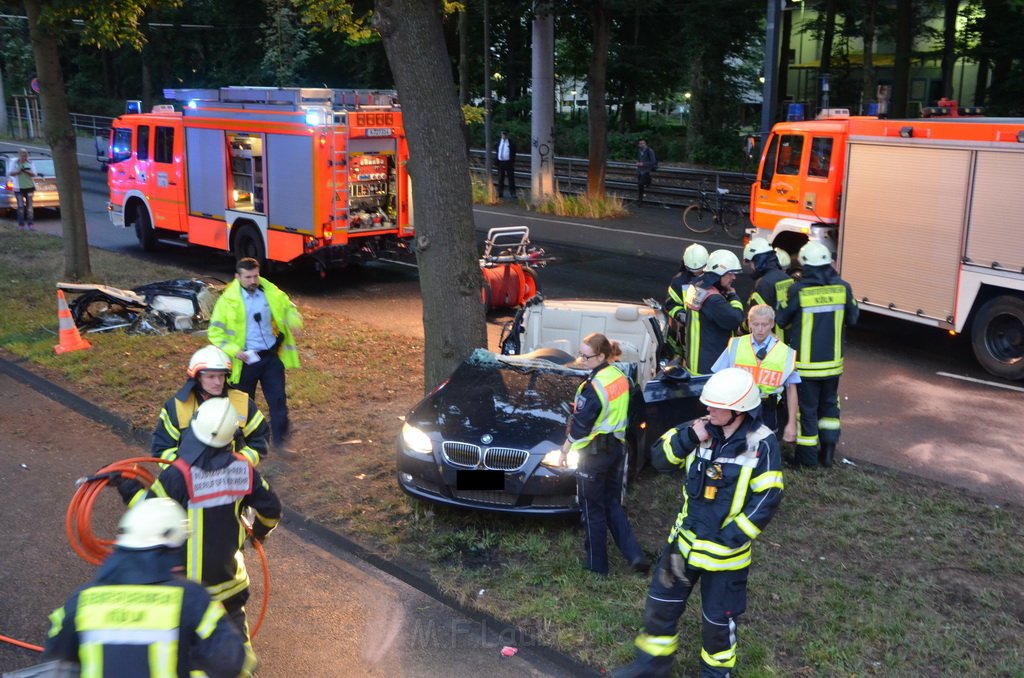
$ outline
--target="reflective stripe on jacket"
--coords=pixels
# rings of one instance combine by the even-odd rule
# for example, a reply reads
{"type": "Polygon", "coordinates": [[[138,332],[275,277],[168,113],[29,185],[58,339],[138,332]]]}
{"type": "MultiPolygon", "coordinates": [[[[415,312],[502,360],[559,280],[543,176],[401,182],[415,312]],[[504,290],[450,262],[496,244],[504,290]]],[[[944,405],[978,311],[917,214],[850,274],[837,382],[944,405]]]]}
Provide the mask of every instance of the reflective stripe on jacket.
{"type": "MultiPolygon", "coordinates": [[[[176,458],[178,446],[182,433],[190,424],[192,418],[200,403],[196,394],[195,380],[190,379],[164,406],[159,415],[159,419],[153,434],[150,454],[172,462],[176,458]]],[[[267,440],[269,427],[264,416],[255,403],[245,392],[229,387],[226,392],[231,404],[239,414],[239,425],[245,445],[235,450],[256,467],[267,452],[267,440]]]]}
{"type": "Polygon", "coordinates": [[[796,367],[799,371],[802,379],[826,378],[840,375],[843,371],[843,343],[845,336],[845,325],[855,323],[858,309],[849,285],[836,276],[827,273],[829,280],[827,285],[804,279],[789,288],[789,305],[780,311],[779,322],[787,328],[786,336],[797,354],[796,367]]]}

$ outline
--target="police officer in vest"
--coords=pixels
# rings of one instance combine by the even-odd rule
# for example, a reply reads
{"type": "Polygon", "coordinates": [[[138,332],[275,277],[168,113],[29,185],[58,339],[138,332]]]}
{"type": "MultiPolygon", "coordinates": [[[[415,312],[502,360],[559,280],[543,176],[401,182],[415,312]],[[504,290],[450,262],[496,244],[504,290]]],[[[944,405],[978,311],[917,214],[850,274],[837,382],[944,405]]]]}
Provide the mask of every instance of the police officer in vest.
{"type": "Polygon", "coordinates": [[[212,398],[200,405],[192,422],[183,434],[174,463],[162,471],[150,489],[150,495],[170,498],[185,508],[195,531],[186,544],[186,575],[189,579],[202,583],[213,598],[223,603],[236,627],[248,638],[244,607],[249,595],[249,579],[241,549],[245,539],[242,512],[251,507],[255,513],[251,537],[262,541],[278,523],[282,509],[280,500],[267,483],[244,457],[232,453],[231,444],[237,429],[238,414],[227,398],[212,398]]]}
{"type": "Polygon", "coordinates": [[[635,639],[636,653],[634,662],[611,673],[619,678],[666,677],[672,673],[673,656],[679,644],[678,622],[696,585],[700,584],[702,629],[700,678],[727,678],[735,665],[737,619],[746,609],[746,589],[752,544],[773,517],[780,502],[784,488],[779,447],[774,434],[759,420],[760,393],[749,371],[730,367],[711,376],[702,389],[701,400],[708,408],[709,416],[666,432],[652,451],[652,463],[661,470],[684,468],[683,502],[651,581],[645,603],[642,633],[635,639]]]}
{"type": "Polygon", "coordinates": [[[787,302],[787,294],[789,286],[793,284],[793,279],[783,270],[776,252],[765,238],[755,237],[744,248],[743,255],[744,263],[749,264],[755,284],[752,293],[748,300],[748,309],[758,304],[766,304],[776,311],[787,302]]]}
{"type": "Polygon", "coordinates": [[[156,498],[139,502],[123,515],[113,553],[104,561],[93,580],[73,593],[62,607],[53,612],[44,657],[80,665],[81,675],[96,678],[120,678],[126,676],[157,676],[187,678],[194,669],[214,678],[250,676],[256,660],[219,602],[214,602],[202,586],[173,573],[180,568],[180,549],[189,534],[186,512],[172,500],[156,498]]]}
{"type": "Polygon", "coordinates": [[[578,484],[578,496],[585,534],[585,568],[600,575],[608,575],[607,532],[611,532],[614,542],[635,571],[647,573],[649,566],[621,504],[625,455],[624,445],[629,413],[630,381],[618,368],[611,364],[621,353],[617,342],[611,342],[603,334],[593,333],[584,338],[580,345],[577,360],[583,366],[591,369],[590,375],[578,388],[565,442],[562,448],[560,465],[575,468],[578,484]]]}
{"type": "Polygon", "coordinates": [[[188,379],[172,398],[165,403],[152,436],[151,455],[173,461],[182,433],[182,429],[187,428],[198,407],[210,397],[227,397],[238,413],[246,413],[238,422],[238,432],[235,439],[235,450],[256,467],[267,453],[269,429],[265,417],[248,394],[227,384],[227,378],[232,369],[232,361],[219,347],[208,345],[196,351],[190,359],[187,373],[188,379]]]}
{"type": "Polygon", "coordinates": [[[798,384],[799,404],[799,432],[797,438],[797,464],[804,467],[831,466],[840,434],[840,408],[838,396],[838,383],[843,370],[843,350],[846,326],[855,324],[859,310],[850,285],[840,277],[832,266],[831,252],[819,242],[809,242],[801,248],[798,257],[803,270],[802,278],[789,288],[787,305],[777,314],[777,323],[784,328],[797,355],[796,366],[802,381],[798,384]]]}
{"type": "Polygon", "coordinates": [[[680,265],[679,270],[670,281],[664,306],[667,315],[669,319],[668,342],[675,355],[683,357],[685,348],[685,330],[686,312],[685,299],[687,291],[695,279],[703,273],[708,260],[708,251],[704,246],[694,242],[685,249],[680,265]]]}
{"type": "Polygon", "coordinates": [[[796,352],[771,332],[775,326],[775,311],[766,304],[757,304],[749,310],[746,322],[752,333],[730,339],[726,349],[712,367],[712,372],[717,373],[726,368],[739,367],[751,373],[761,392],[762,401],[761,410],[762,421],[782,440],[791,443],[796,441],[798,400],[797,388],[800,378],[795,368],[796,352]]]}
{"type": "Polygon", "coordinates": [[[727,250],[721,249],[710,253],[704,272],[693,282],[684,299],[687,311],[686,322],[686,357],[687,369],[694,375],[710,374],[711,367],[725,348],[729,340],[740,328],[744,319],[743,306],[732,286],[737,274],[742,271],[738,256],[727,250]]]}

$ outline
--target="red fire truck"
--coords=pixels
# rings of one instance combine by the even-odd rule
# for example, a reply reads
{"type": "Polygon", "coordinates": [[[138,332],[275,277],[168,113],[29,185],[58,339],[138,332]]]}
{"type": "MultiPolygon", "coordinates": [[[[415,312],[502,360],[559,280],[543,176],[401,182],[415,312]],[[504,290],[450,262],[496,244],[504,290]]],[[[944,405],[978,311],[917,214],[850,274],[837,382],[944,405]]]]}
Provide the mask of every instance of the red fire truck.
{"type": "Polygon", "coordinates": [[[362,259],[399,257],[410,252],[413,234],[412,193],[406,167],[408,151],[398,99],[391,92],[297,88],[229,87],[217,89],[164,90],[164,98],[180,103],[180,111],[172,104],[157,105],[151,113],[130,113],[116,119],[111,129],[108,177],[110,218],[115,226],[134,228],[142,250],[152,250],[159,239],[175,239],[266,262],[311,262],[319,273],[362,259]]]}
{"type": "Polygon", "coordinates": [[[767,142],[756,181],[751,188],[752,235],[765,237],[776,246],[795,254],[808,239],[822,242],[834,252],[837,268],[851,284],[861,309],[970,335],[973,350],[981,365],[992,374],[1010,379],[1024,379],[1024,246],[1020,233],[1020,210],[1016,196],[1024,182],[1024,120],[952,116],[941,107],[928,110],[933,117],[909,120],[852,117],[846,110],[832,111],[817,120],[776,124],[767,142]]]}

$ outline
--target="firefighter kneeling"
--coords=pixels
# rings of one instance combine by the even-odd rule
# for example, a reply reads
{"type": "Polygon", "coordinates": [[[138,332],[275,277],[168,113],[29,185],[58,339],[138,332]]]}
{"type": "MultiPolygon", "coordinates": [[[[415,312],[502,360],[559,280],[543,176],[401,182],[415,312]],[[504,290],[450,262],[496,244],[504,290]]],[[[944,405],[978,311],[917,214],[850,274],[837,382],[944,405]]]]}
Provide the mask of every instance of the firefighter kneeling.
{"type": "Polygon", "coordinates": [[[700,583],[703,626],[700,678],[728,678],[736,660],[736,623],[746,606],[746,586],[751,558],[751,545],[772,518],[781,500],[783,485],[780,449],[774,433],[760,422],[760,392],[751,374],[741,368],[727,368],[713,375],[704,386],[700,400],[708,407],[709,417],[694,421],[691,427],[671,429],[662,436],[652,462],[661,469],[682,465],[686,472],[683,503],[650,584],[644,612],[644,632],[636,638],[636,660],[612,673],[619,678],[669,676],[678,642],[678,623],[695,584],[700,583]]]}

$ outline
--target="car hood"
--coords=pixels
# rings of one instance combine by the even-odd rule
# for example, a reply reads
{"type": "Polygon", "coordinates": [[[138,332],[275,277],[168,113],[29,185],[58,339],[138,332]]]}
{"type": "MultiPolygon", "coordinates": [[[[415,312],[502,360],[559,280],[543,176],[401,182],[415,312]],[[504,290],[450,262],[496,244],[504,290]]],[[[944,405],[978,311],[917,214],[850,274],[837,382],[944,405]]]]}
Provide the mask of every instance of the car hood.
{"type": "Polygon", "coordinates": [[[457,368],[445,384],[423,400],[406,419],[410,423],[425,430],[437,432],[443,439],[529,449],[545,441],[560,442],[564,439],[565,427],[576,390],[586,377],[586,371],[559,366],[543,361],[533,361],[496,355],[487,351],[478,350],[457,368]]]}

